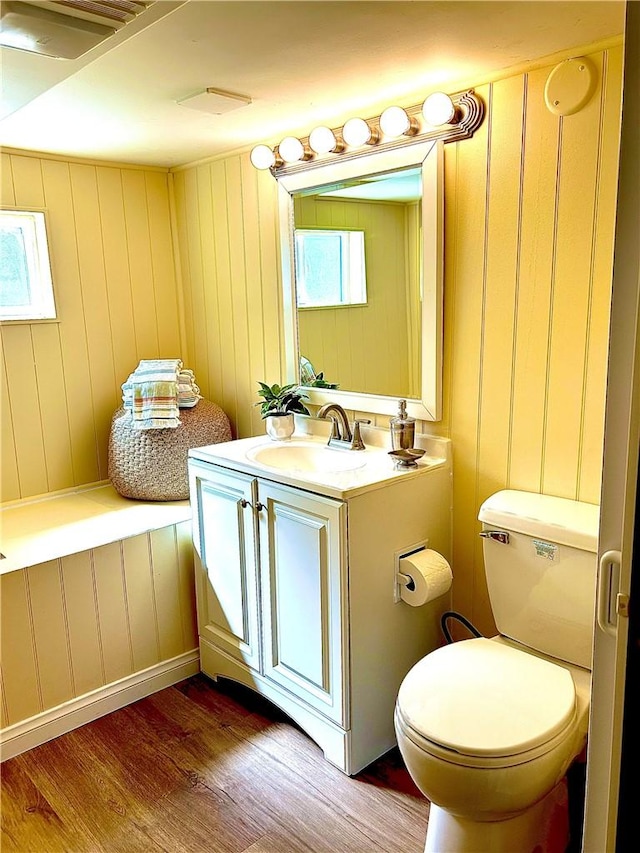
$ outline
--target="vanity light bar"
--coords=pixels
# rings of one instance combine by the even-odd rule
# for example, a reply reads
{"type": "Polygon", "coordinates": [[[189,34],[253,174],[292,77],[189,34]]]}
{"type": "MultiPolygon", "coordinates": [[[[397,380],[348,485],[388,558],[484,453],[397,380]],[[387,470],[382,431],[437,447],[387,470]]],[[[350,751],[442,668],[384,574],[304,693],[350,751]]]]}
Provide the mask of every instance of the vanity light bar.
{"type": "Polygon", "coordinates": [[[371,145],[377,144],[380,138],[380,133],[378,128],[373,128],[364,120],[360,118],[350,118],[344,125],[342,129],[342,139],[345,144],[352,147],[359,147],[366,144],[371,145]]]}
{"type": "Polygon", "coordinates": [[[410,136],[417,134],[419,129],[418,122],[415,116],[409,116],[406,110],[398,106],[390,106],[384,110],[380,117],[379,121],[380,129],[385,137],[395,138],[403,135],[410,136]]]}
{"type": "Polygon", "coordinates": [[[264,144],[254,146],[250,158],[254,167],[261,170],[269,169],[275,176],[325,164],[331,157],[338,156],[342,159],[350,159],[367,153],[372,145],[380,149],[389,149],[429,139],[442,139],[446,142],[470,137],[481,124],[484,114],[484,106],[473,90],[450,96],[440,91],[429,95],[422,104],[407,108],[391,106],[384,110],[381,115],[370,119],[350,118],[342,128],[316,127],[306,138],[286,137],[274,149],[264,144]]]}

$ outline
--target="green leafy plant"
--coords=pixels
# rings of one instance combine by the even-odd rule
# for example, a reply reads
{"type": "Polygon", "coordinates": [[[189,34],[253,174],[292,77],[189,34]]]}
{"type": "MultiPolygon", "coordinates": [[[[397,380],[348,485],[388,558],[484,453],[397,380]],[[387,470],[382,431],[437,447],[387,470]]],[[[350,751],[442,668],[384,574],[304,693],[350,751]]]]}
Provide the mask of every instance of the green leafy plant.
{"type": "Polygon", "coordinates": [[[262,382],[258,382],[260,389],[258,393],[263,399],[255,404],[261,406],[261,414],[262,418],[279,415],[296,414],[304,414],[309,415],[309,411],[301,401],[307,397],[296,384],[281,386],[274,384],[270,386],[262,382]]]}
{"type": "Polygon", "coordinates": [[[310,387],[314,387],[328,389],[338,389],[340,384],[336,383],[332,383],[325,380],[322,371],[312,380],[306,384],[310,387]]]}

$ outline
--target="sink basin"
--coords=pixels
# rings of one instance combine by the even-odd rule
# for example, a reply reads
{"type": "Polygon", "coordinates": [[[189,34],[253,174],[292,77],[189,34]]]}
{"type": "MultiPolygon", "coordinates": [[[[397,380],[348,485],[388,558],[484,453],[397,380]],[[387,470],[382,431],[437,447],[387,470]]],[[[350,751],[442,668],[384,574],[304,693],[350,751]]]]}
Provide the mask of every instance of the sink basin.
{"type": "Polygon", "coordinates": [[[290,443],[263,445],[253,449],[247,453],[247,458],[267,467],[285,471],[319,473],[336,473],[354,470],[365,466],[367,460],[363,451],[338,450],[330,448],[326,445],[317,443],[295,441],[290,443]]]}

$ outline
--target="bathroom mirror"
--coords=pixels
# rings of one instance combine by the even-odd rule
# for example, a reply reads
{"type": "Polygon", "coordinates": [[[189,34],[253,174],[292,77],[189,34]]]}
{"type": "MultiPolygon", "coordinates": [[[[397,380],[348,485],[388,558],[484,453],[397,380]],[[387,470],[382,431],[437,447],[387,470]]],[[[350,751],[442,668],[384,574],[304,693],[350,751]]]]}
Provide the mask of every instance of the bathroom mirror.
{"type": "Polygon", "coordinates": [[[343,160],[338,160],[278,176],[283,277],[287,381],[304,384],[311,404],[338,403],[348,410],[395,415],[398,399],[407,399],[410,415],[427,421],[441,418],[443,202],[443,142],[430,140],[343,160]],[[323,377],[319,387],[310,385],[314,375],[323,377]]]}

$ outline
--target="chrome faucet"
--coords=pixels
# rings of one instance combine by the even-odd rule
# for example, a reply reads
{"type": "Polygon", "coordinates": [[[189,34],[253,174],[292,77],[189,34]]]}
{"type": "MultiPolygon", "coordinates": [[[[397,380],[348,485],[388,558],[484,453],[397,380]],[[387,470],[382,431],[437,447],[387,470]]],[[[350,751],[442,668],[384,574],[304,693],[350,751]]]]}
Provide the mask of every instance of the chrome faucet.
{"type": "Polygon", "coordinates": [[[361,436],[360,425],[370,423],[369,419],[356,419],[354,423],[353,434],[345,411],[340,405],[333,403],[327,403],[318,410],[317,417],[321,419],[329,418],[332,423],[332,429],[328,444],[331,446],[345,447],[351,450],[364,450],[365,446],[361,436]]]}

